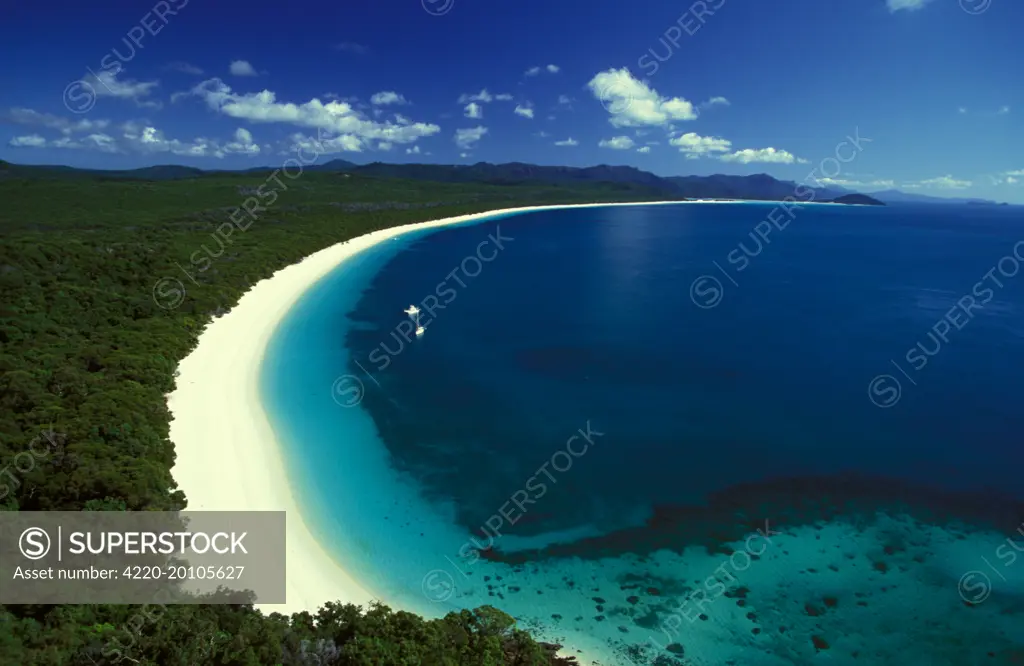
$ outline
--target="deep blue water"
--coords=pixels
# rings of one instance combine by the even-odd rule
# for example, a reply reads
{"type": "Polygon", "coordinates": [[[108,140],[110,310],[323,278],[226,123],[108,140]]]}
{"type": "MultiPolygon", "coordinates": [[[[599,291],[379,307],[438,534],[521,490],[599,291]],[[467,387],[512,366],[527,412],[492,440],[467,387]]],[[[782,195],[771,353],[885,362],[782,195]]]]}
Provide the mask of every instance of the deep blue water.
{"type": "MultiPolygon", "coordinates": [[[[679,655],[652,647],[680,638],[664,625],[691,589],[715,568],[715,546],[738,540],[768,519],[792,541],[744,579],[760,614],[782,607],[777,583],[828,559],[822,539],[851,561],[843,541],[860,535],[863,557],[877,565],[869,541],[890,555],[893,530],[919,549],[898,567],[909,602],[964,614],[958,579],[976,558],[992,554],[1017,518],[1024,528],[1024,460],[1021,368],[1024,355],[1024,217],[1020,208],[921,206],[864,207],[808,206],[768,223],[773,203],[614,207],[544,211],[401,237],[348,262],[315,287],[287,319],[267,355],[264,389],[274,428],[288,444],[289,469],[320,538],[384,597],[425,613],[492,603],[545,633],[581,644],[585,635],[614,651],[621,662],[679,655]],[[425,336],[403,338],[410,302],[424,310],[425,336]],[[825,499],[840,472],[860,475],[843,497],[825,499]],[[473,535],[499,555],[486,560],[460,545],[473,535]],[[518,574],[523,582],[494,592],[499,572],[518,574]],[[901,526],[869,524],[878,508],[901,526]],[[591,444],[569,438],[589,426],[591,444]],[[713,494],[732,498],[723,513],[713,494]],[[432,571],[445,571],[438,594],[432,571]],[[650,594],[627,600],[635,588],[650,594]]],[[[730,638],[686,636],[688,663],[807,663],[818,650],[794,618],[788,634],[750,630],[742,616],[704,620],[730,638]],[[756,638],[760,662],[735,652],[756,638]]],[[[1024,642],[1024,562],[1002,580],[1002,596],[966,611],[1017,609],[1015,633],[992,621],[948,616],[976,645],[943,662],[943,645],[916,663],[980,663],[987,649],[1001,655],[1024,642]]],[[[854,599],[886,571],[872,565],[840,572],[839,559],[827,567],[843,578],[804,586],[812,596],[825,586],[854,599]]],[[[910,628],[903,643],[876,646],[872,663],[899,663],[899,652],[925,641],[910,628]]],[[[868,621],[837,614],[831,643],[860,622],[859,633],[871,634],[868,621]]],[[[829,651],[835,663],[846,663],[865,648],[837,645],[829,651]]]]}

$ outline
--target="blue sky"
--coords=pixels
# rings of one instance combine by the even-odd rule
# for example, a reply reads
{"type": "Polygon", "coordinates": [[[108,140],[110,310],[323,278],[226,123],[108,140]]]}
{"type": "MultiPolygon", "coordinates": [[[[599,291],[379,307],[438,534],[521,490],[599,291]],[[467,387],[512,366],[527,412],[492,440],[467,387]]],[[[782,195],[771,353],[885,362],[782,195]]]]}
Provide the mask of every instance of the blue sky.
{"type": "Polygon", "coordinates": [[[1024,40],[1024,3],[1013,0],[793,0],[781,4],[752,0],[559,2],[555,0],[379,0],[375,2],[292,2],[267,5],[207,0],[16,3],[4,10],[0,41],[15,58],[1,71],[0,158],[14,162],[118,169],[169,163],[228,169],[280,165],[301,150],[325,160],[461,163],[518,161],[576,166],[628,164],[662,175],[767,173],[789,180],[816,179],[866,191],[891,187],[938,196],[977,196],[1024,204],[1024,40]]]}

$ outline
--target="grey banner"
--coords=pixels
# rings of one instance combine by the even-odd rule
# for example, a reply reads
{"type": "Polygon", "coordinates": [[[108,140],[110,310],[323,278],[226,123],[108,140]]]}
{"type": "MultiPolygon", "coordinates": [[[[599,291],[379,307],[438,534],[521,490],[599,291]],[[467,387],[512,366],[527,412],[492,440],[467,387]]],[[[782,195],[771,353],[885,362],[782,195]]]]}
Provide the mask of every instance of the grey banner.
{"type": "Polygon", "coordinates": [[[286,603],[286,520],[284,511],[227,512],[188,511],[182,512],[0,512],[0,604],[185,604],[286,603]]]}

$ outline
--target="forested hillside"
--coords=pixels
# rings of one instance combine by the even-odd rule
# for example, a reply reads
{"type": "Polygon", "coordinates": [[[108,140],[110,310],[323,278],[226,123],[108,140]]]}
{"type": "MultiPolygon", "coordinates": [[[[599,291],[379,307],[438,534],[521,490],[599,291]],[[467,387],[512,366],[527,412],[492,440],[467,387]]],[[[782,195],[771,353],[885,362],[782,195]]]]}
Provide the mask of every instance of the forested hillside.
{"type": "MultiPolygon", "coordinates": [[[[664,193],[635,184],[581,184],[561,186],[501,186],[378,179],[352,174],[311,172],[268,186],[268,173],[218,174],[183,180],[110,179],[95,174],[70,178],[38,169],[28,173],[8,171],[0,186],[0,510],[181,510],[188,502],[169,473],[174,461],[165,395],[174,388],[175,366],[193,348],[206,322],[228,311],[252,284],[322,248],[380,228],[508,206],[549,203],[664,199],[664,193]],[[261,186],[277,193],[260,201],[267,208],[220,245],[210,236],[261,186]],[[204,245],[220,255],[202,268],[189,258],[204,245]],[[179,280],[185,289],[169,302],[158,284],[179,280]],[[194,284],[181,273],[187,266],[194,284]]],[[[159,666],[207,664],[554,664],[553,647],[537,644],[506,615],[489,607],[432,621],[379,606],[369,609],[327,604],[316,613],[264,616],[249,605],[113,606],[0,606],[0,664],[61,666],[129,663],[159,666]]]]}

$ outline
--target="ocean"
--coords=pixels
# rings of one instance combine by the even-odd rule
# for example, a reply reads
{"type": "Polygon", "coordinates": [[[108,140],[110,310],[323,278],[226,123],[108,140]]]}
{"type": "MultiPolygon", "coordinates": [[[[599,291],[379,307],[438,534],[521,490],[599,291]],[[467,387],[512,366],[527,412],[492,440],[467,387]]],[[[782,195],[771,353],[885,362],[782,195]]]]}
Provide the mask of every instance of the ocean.
{"type": "Polygon", "coordinates": [[[311,288],[280,325],[263,362],[261,392],[306,520],[320,542],[375,594],[398,607],[433,616],[490,603],[546,639],[570,645],[581,662],[607,664],[848,664],[917,664],[1008,664],[1024,657],[1024,462],[1021,366],[1024,356],[1024,209],[1014,207],[908,205],[880,207],[809,205],[794,209],[754,202],[579,208],[508,214],[474,223],[405,234],[357,255],[311,288]],[[421,337],[404,311],[412,303],[420,309],[421,337]]]}

